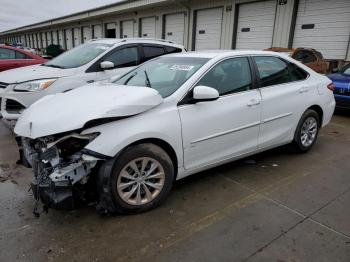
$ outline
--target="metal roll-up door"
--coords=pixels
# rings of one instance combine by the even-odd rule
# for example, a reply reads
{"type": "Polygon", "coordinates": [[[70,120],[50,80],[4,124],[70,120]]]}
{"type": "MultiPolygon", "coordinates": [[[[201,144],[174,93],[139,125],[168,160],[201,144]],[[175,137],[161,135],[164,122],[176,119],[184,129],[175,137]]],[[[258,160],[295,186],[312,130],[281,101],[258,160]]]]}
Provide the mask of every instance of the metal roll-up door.
{"type": "Polygon", "coordinates": [[[82,31],[83,33],[83,38],[82,38],[84,43],[92,39],[92,35],[91,28],[89,26],[85,26],[82,31]]]}
{"type": "Polygon", "coordinates": [[[58,41],[59,45],[63,48],[67,48],[65,46],[64,35],[63,30],[59,30],[58,33],[58,41]]]}
{"type": "Polygon", "coordinates": [[[132,20],[127,20],[125,21],[121,21],[120,25],[121,25],[120,31],[121,33],[120,37],[123,38],[133,38],[134,36],[134,21],[132,20]]]}
{"type": "Polygon", "coordinates": [[[195,29],[196,27],[195,38],[195,50],[214,49],[220,49],[221,45],[222,24],[223,18],[223,8],[213,8],[209,9],[200,10],[196,11],[196,22],[195,29]]]}
{"type": "Polygon", "coordinates": [[[326,0],[310,1],[300,0],[299,3],[293,41],[293,47],[303,47],[314,48],[322,53],[326,59],[345,59],[349,41],[350,29],[350,1],[340,0],[334,0],[330,1],[326,0]]]}
{"type": "Polygon", "coordinates": [[[236,45],[236,49],[246,49],[261,50],[272,47],[273,33],[275,20],[276,10],[276,0],[270,1],[265,1],[250,3],[243,4],[239,5],[237,30],[236,45]]]}
{"type": "Polygon", "coordinates": [[[100,25],[94,25],[93,28],[93,37],[94,39],[101,38],[102,38],[102,26],[100,25]]]}
{"type": "Polygon", "coordinates": [[[59,44],[58,39],[57,31],[53,31],[52,34],[52,39],[54,45],[55,43],[55,45],[59,44]]]}
{"type": "Polygon", "coordinates": [[[46,48],[47,45],[46,32],[42,32],[41,35],[41,39],[42,43],[41,46],[42,48],[46,48]]]}
{"type": "Polygon", "coordinates": [[[149,38],[156,38],[156,18],[154,17],[151,17],[147,18],[141,18],[141,26],[140,37],[149,38]]]}
{"type": "Polygon", "coordinates": [[[72,31],[72,29],[65,29],[65,45],[67,50],[71,49],[73,46],[72,31]]]}
{"type": "Polygon", "coordinates": [[[47,41],[47,45],[51,45],[52,43],[52,35],[51,31],[50,31],[46,33],[47,41]]]}
{"type": "Polygon", "coordinates": [[[185,24],[185,17],[184,13],[180,13],[178,14],[171,14],[167,15],[164,17],[165,21],[165,25],[164,36],[165,39],[182,45],[184,44],[185,24]]]}
{"type": "Polygon", "coordinates": [[[74,47],[79,46],[81,43],[81,32],[80,30],[82,29],[78,28],[74,28],[73,31],[74,43],[74,47]]]}

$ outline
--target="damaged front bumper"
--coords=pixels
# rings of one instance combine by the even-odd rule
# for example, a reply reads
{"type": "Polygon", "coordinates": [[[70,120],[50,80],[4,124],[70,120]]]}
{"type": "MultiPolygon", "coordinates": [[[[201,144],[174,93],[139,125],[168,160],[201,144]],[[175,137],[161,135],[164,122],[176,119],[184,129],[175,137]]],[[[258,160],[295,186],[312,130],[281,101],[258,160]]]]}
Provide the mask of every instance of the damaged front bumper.
{"type": "Polygon", "coordinates": [[[65,209],[74,209],[79,202],[86,200],[89,193],[87,189],[87,185],[89,181],[91,173],[101,159],[84,153],[83,149],[94,137],[90,137],[75,135],[70,135],[55,141],[51,138],[48,140],[38,140],[34,141],[26,138],[21,138],[19,143],[21,156],[23,162],[32,167],[34,174],[34,178],[31,184],[31,189],[36,200],[40,201],[44,204],[44,208],[65,209]]]}

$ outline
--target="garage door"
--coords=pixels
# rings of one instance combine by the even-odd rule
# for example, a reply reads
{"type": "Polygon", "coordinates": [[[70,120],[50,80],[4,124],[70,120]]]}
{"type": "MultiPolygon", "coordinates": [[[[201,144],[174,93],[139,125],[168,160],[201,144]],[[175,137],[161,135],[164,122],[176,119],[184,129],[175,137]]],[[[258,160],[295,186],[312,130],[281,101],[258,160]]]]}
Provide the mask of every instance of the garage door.
{"type": "Polygon", "coordinates": [[[47,45],[51,45],[52,43],[52,38],[51,31],[46,33],[47,39],[47,45]]]}
{"type": "Polygon", "coordinates": [[[140,36],[142,37],[151,38],[155,38],[156,36],[156,21],[155,17],[150,17],[148,18],[142,18],[141,21],[141,31],[140,36]]]}
{"type": "Polygon", "coordinates": [[[134,21],[132,20],[127,20],[125,21],[121,21],[121,38],[130,38],[134,37],[134,21]]]}
{"type": "Polygon", "coordinates": [[[93,28],[93,37],[94,39],[101,38],[102,38],[102,26],[100,25],[94,25],[93,28]]]}
{"type": "Polygon", "coordinates": [[[92,37],[91,28],[89,27],[83,27],[83,41],[84,43],[92,39],[92,37]]]}
{"type": "Polygon", "coordinates": [[[180,13],[182,14],[174,14],[166,15],[165,18],[165,32],[164,38],[166,39],[182,45],[184,44],[184,36],[185,18],[184,13],[180,13]]]}
{"type": "Polygon", "coordinates": [[[106,23],[105,26],[105,37],[108,38],[116,38],[116,23],[106,23]]]}
{"type": "Polygon", "coordinates": [[[344,59],[345,57],[348,44],[350,31],[350,1],[340,0],[327,1],[327,0],[310,1],[300,0],[298,10],[294,36],[293,47],[309,47],[314,48],[321,52],[326,59],[344,59]]]}
{"type": "Polygon", "coordinates": [[[41,46],[42,48],[46,48],[47,44],[46,43],[46,32],[42,32],[41,35],[42,45],[41,46]]]}
{"type": "Polygon", "coordinates": [[[57,31],[53,31],[52,34],[52,36],[53,44],[57,45],[58,44],[58,40],[57,31]]]}
{"type": "Polygon", "coordinates": [[[237,30],[236,45],[236,49],[249,49],[260,50],[272,47],[273,32],[274,26],[276,7],[276,1],[275,0],[271,1],[264,1],[252,3],[244,4],[239,5],[237,30]]]}
{"type": "Polygon", "coordinates": [[[80,28],[74,28],[73,31],[74,41],[74,45],[75,47],[80,45],[81,43],[81,35],[80,28]]]}
{"type": "Polygon", "coordinates": [[[59,29],[58,34],[59,40],[58,38],[59,42],[59,45],[63,48],[65,48],[64,39],[64,35],[62,30],[60,30],[59,29]]]}
{"type": "Polygon", "coordinates": [[[195,44],[195,50],[212,49],[220,49],[221,45],[222,24],[223,16],[223,8],[214,8],[212,9],[198,10],[196,13],[196,21],[195,44]]]}
{"type": "Polygon", "coordinates": [[[66,44],[65,42],[66,46],[65,44],[67,50],[71,49],[73,46],[72,31],[72,29],[65,29],[65,36],[66,42],[65,40],[66,44]]]}

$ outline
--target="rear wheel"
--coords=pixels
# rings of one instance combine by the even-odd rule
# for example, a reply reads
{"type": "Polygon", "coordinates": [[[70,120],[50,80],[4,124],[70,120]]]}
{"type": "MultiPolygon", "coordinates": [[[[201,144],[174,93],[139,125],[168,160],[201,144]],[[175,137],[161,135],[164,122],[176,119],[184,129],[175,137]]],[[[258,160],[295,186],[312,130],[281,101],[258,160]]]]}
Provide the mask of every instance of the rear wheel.
{"type": "Polygon", "coordinates": [[[104,165],[100,170],[99,179],[99,203],[98,207],[99,211],[111,213],[135,213],[149,210],[161,204],[168,194],[171,188],[174,177],[174,168],[171,160],[167,153],[161,148],[153,144],[140,144],[128,148],[117,158],[107,162],[104,165]]]}
{"type": "Polygon", "coordinates": [[[308,109],[302,116],[298,124],[298,126],[295,133],[294,140],[292,144],[295,149],[299,152],[306,152],[311,149],[312,145],[313,146],[317,139],[319,128],[319,115],[314,110],[310,109],[308,109]]]}

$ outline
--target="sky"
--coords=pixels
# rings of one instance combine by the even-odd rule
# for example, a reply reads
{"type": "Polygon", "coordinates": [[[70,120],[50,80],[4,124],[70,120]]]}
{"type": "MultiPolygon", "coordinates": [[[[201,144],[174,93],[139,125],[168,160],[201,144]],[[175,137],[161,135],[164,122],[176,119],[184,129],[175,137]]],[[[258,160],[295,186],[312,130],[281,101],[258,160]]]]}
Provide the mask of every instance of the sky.
{"type": "Polygon", "coordinates": [[[121,1],[119,0],[24,0],[20,1],[10,0],[0,0],[0,32],[11,29],[42,21],[47,20],[77,12],[113,3],[121,1]]]}

